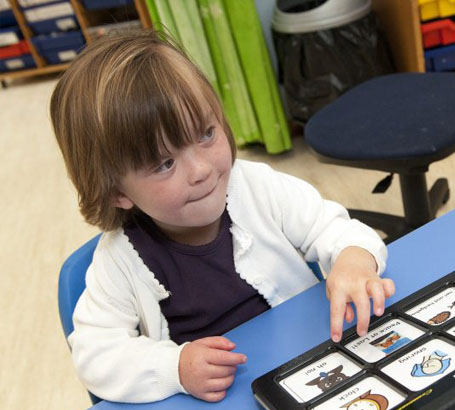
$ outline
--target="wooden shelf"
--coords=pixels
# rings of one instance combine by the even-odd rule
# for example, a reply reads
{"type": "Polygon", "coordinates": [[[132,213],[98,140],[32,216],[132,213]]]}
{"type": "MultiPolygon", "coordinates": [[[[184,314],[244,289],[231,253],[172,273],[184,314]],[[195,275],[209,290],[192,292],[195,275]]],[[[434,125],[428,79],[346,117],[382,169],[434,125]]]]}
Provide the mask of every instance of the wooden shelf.
{"type": "MultiPolygon", "coordinates": [[[[27,69],[0,73],[0,81],[5,85],[6,81],[20,78],[29,77],[36,75],[41,75],[63,71],[69,67],[70,63],[53,65],[49,65],[43,57],[41,56],[31,40],[34,35],[32,31],[28,25],[21,8],[18,3],[18,0],[9,0],[10,5],[20,29],[30,49],[30,52],[36,64],[36,68],[27,69]]],[[[88,28],[95,24],[92,22],[97,20],[97,15],[103,14],[102,11],[94,11],[86,10],[79,0],[69,0],[73,8],[74,12],[82,33],[87,44],[92,41],[88,28]]],[[[151,29],[152,25],[145,0],[134,0],[133,5],[128,7],[128,13],[133,12],[141,22],[142,27],[151,29]]],[[[114,23],[118,22],[115,17],[110,17],[113,19],[107,23],[114,23]]]]}
{"type": "Polygon", "coordinates": [[[34,68],[22,70],[8,72],[0,73],[0,80],[14,79],[21,78],[29,77],[37,75],[42,75],[59,72],[64,70],[68,68],[70,64],[48,65],[44,67],[38,68],[34,68]]]}
{"type": "Polygon", "coordinates": [[[134,0],[136,9],[138,13],[140,21],[141,21],[143,27],[146,28],[152,28],[152,23],[148,9],[146,4],[144,0],[134,0]]]}
{"type": "Polygon", "coordinates": [[[90,34],[89,36],[88,30],[87,19],[85,10],[82,5],[78,0],[70,0],[72,6],[81,29],[83,35],[87,43],[91,41],[90,34]]]}
{"type": "Polygon", "coordinates": [[[418,5],[418,0],[373,0],[373,7],[385,31],[394,59],[398,71],[421,72],[425,72],[425,64],[423,50],[422,37],[420,29],[420,21],[418,5]]]}

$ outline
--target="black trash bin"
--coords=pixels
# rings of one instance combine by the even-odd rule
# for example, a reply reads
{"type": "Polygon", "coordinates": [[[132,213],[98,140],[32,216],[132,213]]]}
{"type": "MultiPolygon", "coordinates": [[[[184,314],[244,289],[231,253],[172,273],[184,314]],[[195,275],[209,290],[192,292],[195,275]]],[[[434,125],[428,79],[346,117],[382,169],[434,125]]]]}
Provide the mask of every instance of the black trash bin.
{"type": "Polygon", "coordinates": [[[379,27],[377,19],[371,8],[371,0],[278,0],[272,18],[272,32],[278,60],[279,78],[284,87],[285,97],[289,113],[294,121],[304,123],[318,110],[352,87],[373,77],[395,71],[385,38],[379,27]]]}

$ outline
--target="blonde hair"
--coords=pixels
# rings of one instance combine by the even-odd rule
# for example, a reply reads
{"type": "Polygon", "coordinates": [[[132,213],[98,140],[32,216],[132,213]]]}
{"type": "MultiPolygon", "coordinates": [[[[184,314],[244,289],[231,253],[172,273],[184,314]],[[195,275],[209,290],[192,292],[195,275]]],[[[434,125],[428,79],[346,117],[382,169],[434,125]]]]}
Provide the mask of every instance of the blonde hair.
{"type": "Polygon", "coordinates": [[[136,170],[152,164],[172,147],[181,148],[195,140],[195,133],[202,136],[208,125],[203,106],[210,107],[227,135],[234,160],[236,151],[233,135],[224,115],[221,104],[209,82],[202,73],[168,37],[150,30],[131,33],[108,35],[88,45],[61,77],[51,97],[50,112],[55,134],[64,158],[69,175],[78,192],[80,210],[86,221],[106,231],[117,229],[127,221],[130,212],[114,207],[113,199],[118,192],[116,188],[120,177],[130,170],[136,170]]]}

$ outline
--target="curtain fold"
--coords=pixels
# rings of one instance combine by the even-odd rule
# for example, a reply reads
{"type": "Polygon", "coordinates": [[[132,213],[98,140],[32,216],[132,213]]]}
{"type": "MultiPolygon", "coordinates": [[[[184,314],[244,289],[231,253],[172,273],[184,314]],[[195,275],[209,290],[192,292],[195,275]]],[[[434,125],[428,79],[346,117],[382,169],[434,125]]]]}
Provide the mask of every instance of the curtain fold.
{"type": "Polygon", "coordinates": [[[240,147],[252,143],[263,143],[268,153],[278,153],[288,150],[292,147],[288,127],[279,93],[276,79],[253,0],[145,0],[155,29],[167,31],[181,44],[193,62],[199,66],[211,83],[221,100],[228,120],[232,128],[236,143],[240,147]]]}
{"type": "Polygon", "coordinates": [[[277,84],[259,19],[253,1],[241,1],[223,0],[227,12],[247,83],[249,92],[256,112],[262,138],[269,153],[277,153],[291,148],[288,128],[282,107],[277,84]]]}
{"type": "Polygon", "coordinates": [[[242,147],[245,143],[262,142],[261,137],[244,76],[240,62],[237,56],[236,48],[222,0],[198,0],[201,8],[202,19],[206,28],[206,32],[210,31],[212,35],[208,37],[210,48],[213,52],[214,62],[217,72],[224,72],[226,80],[221,85],[221,97],[222,101],[229,101],[229,104],[225,104],[225,109],[227,117],[232,128],[237,142],[242,147]]]}
{"type": "Polygon", "coordinates": [[[214,88],[218,95],[220,94],[216,73],[213,65],[208,43],[207,43],[197,1],[198,0],[168,0],[171,11],[174,18],[175,30],[178,34],[180,42],[193,62],[197,64],[204,73],[214,88]]]}

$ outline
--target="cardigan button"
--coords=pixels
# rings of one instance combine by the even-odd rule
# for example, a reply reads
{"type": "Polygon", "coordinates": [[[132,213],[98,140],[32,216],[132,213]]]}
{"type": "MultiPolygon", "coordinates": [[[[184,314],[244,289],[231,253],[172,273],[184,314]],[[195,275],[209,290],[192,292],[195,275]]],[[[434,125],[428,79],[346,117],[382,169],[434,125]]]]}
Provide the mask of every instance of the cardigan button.
{"type": "Polygon", "coordinates": [[[263,280],[262,278],[258,276],[259,277],[254,278],[253,283],[258,286],[261,284],[262,284],[263,280]]]}

